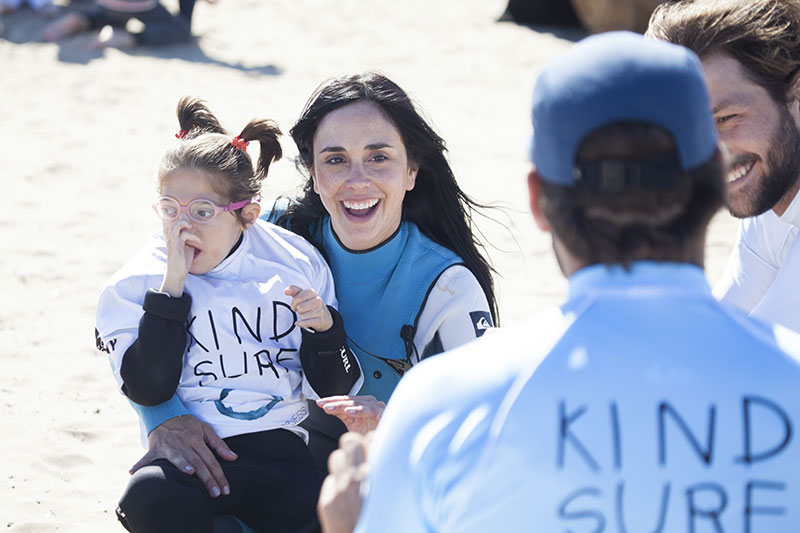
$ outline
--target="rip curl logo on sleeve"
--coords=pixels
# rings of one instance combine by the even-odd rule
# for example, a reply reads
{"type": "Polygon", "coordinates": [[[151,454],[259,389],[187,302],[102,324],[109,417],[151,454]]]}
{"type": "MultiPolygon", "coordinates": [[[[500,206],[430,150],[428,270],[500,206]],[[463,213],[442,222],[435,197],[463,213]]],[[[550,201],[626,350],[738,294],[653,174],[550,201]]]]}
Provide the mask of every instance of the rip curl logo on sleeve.
{"type": "Polygon", "coordinates": [[[489,312],[481,311],[474,311],[469,313],[475,332],[475,337],[481,337],[487,329],[489,329],[493,327],[491,316],[489,312]]]}

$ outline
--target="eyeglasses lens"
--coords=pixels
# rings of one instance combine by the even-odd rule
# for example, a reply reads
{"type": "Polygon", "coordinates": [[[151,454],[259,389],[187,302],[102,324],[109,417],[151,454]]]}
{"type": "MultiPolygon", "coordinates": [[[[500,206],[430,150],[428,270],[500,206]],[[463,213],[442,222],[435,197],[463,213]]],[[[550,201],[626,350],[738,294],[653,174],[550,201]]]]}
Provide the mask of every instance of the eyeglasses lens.
{"type": "Polygon", "coordinates": [[[176,201],[166,198],[162,198],[158,200],[156,212],[163,219],[169,221],[177,219],[180,214],[180,206],[176,201]]]}
{"type": "Polygon", "coordinates": [[[215,206],[207,201],[199,200],[191,203],[189,207],[189,213],[191,218],[197,222],[208,222],[214,218],[216,214],[215,206]]]}
{"type": "Polygon", "coordinates": [[[177,220],[180,216],[181,212],[185,211],[191,220],[198,223],[204,223],[209,222],[214,219],[217,213],[217,207],[209,201],[205,200],[196,200],[190,203],[188,207],[184,208],[175,200],[171,198],[163,197],[156,202],[156,212],[164,221],[172,221],[177,220]]]}

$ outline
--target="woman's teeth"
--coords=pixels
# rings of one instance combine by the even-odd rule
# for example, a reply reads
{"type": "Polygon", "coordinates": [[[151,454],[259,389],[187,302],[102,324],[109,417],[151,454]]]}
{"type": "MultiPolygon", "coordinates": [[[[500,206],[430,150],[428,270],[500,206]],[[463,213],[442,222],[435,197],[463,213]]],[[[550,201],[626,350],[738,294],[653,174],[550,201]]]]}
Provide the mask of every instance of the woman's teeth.
{"type": "Polygon", "coordinates": [[[378,199],[369,199],[371,200],[357,201],[359,202],[347,201],[348,200],[343,201],[344,207],[349,210],[354,210],[358,211],[370,209],[378,203],[378,199]]]}

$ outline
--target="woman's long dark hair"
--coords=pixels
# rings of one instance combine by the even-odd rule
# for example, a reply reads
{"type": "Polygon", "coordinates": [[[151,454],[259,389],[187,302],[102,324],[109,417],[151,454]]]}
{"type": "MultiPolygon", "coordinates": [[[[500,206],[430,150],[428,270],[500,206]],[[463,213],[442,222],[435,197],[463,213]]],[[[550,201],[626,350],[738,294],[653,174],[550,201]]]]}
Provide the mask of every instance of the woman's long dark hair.
{"type": "Polygon", "coordinates": [[[314,191],[310,171],[313,165],[313,138],[321,121],[328,113],[351,103],[364,100],[377,104],[399,131],[405,145],[409,160],[418,166],[415,187],[406,193],[403,203],[403,219],[415,223],[426,236],[457,254],[477,279],[487,297],[494,322],[498,324],[498,314],[492,277],[493,270],[482,253],[484,246],[476,239],[472,225],[472,215],[475,210],[486,207],[469,198],[459,187],[445,154],[447,149],[444,141],[419,114],[409,97],[399,86],[382,74],[367,72],[335,79],[325,83],[313,93],[296,124],[290,131],[299,151],[298,165],[304,169],[307,176],[302,197],[292,202],[277,222],[313,241],[309,227],[327,214],[319,196],[314,191]]]}

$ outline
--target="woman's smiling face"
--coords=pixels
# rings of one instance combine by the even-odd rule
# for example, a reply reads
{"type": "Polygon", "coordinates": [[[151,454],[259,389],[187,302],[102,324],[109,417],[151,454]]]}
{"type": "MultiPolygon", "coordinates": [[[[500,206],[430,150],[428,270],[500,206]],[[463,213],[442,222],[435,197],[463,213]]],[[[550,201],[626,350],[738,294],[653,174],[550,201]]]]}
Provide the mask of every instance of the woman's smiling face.
{"type": "Polygon", "coordinates": [[[384,242],[397,230],[402,218],[402,203],[406,192],[413,189],[417,173],[416,165],[410,161],[400,133],[377,104],[367,101],[360,101],[343,106],[329,113],[321,120],[313,139],[313,162],[311,172],[315,190],[330,215],[333,229],[343,245],[352,250],[367,250],[384,242]]]}

